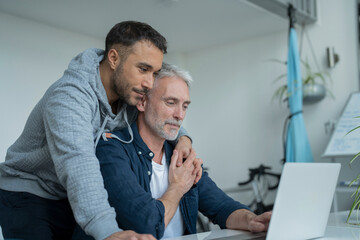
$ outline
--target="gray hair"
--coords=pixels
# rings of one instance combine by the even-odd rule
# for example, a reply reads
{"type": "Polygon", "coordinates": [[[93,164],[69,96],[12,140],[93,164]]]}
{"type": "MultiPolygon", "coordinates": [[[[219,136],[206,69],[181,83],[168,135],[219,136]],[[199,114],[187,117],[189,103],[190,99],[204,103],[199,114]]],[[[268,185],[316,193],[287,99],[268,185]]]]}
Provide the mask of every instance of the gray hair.
{"type": "Polygon", "coordinates": [[[161,79],[165,77],[178,77],[182,79],[187,85],[190,89],[190,85],[193,81],[193,80],[189,72],[179,68],[179,67],[176,66],[165,62],[163,62],[161,70],[158,73],[155,78],[155,81],[159,79],[161,79]]]}

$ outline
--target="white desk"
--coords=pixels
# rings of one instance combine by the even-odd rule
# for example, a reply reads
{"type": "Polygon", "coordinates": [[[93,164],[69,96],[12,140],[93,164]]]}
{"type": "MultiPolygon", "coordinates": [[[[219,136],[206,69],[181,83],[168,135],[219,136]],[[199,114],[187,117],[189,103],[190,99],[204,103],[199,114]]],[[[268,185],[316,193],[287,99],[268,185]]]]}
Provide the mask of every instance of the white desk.
{"type": "MultiPolygon", "coordinates": [[[[329,217],[328,223],[325,234],[325,237],[318,239],[325,240],[360,240],[360,226],[348,224],[346,222],[348,211],[342,211],[344,212],[331,213],[329,217]]],[[[250,235],[250,233],[242,231],[232,230],[217,230],[215,231],[207,232],[190,235],[180,237],[171,239],[176,240],[203,240],[214,239],[229,236],[236,235],[240,233],[244,233],[250,235]]],[[[350,220],[350,222],[355,223],[357,222],[356,218],[354,215],[350,220]]],[[[0,240],[3,240],[1,233],[1,227],[0,230],[0,240]]],[[[360,220],[360,212],[359,214],[359,222],[360,220]]]]}
{"type": "MultiPolygon", "coordinates": [[[[327,227],[325,232],[325,236],[322,238],[317,238],[322,240],[360,240],[360,225],[355,225],[347,224],[346,222],[348,211],[341,211],[343,212],[332,213],[330,214],[327,227]]],[[[252,234],[243,231],[233,230],[224,230],[218,230],[207,232],[189,235],[171,239],[176,240],[201,240],[216,239],[229,236],[236,235],[240,233],[244,233],[250,235],[252,234]]],[[[354,215],[350,220],[350,222],[355,223],[357,222],[356,218],[354,215]]],[[[359,214],[359,222],[360,220],[360,212],[359,214]]]]}
{"type": "Polygon", "coordinates": [[[349,222],[354,224],[347,224],[346,222],[348,214],[348,211],[342,211],[340,212],[331,213],[329,217],[328,223],[325,234],[325,237],[320,239],[353,239],[360,240],[360,225],[353,225],[359,223],[360,221],[360,212],[359,215],[359,220],[356,219],[356,213],[351,217],[349,222]]]}

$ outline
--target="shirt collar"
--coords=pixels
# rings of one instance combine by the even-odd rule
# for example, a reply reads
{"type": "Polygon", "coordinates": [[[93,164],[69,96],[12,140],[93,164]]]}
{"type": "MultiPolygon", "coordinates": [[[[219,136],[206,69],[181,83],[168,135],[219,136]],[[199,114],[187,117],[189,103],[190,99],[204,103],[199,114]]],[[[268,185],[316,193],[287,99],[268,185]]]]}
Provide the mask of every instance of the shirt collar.
{"type": "MultiPolygon", "coordinates": [[[[132,131],[133,129],[133,134],[134,138],[133,142],[138,155],[142,155],[146,158],[152,161],[154,154],[148,147],[141,137],[139,133],[139,131],[136,122],[133,122],[131,125],[132,131]]],[[[169,141],[165,141],[164,144],[165,153],[167,164],[168,162],[169,165],[173,150],[173,149],[169,143],[167,142],[169,141]]]]}

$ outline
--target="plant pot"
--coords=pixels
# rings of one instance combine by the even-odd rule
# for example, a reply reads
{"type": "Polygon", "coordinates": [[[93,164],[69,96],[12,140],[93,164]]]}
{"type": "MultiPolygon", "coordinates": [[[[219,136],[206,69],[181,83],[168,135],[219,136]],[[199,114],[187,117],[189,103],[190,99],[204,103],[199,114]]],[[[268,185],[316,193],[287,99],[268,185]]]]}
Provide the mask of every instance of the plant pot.
{"type": "Polygon", "coordinates": [[[326,93],[326,89],[325,89],[324,85],[316,83],[312,84],[307,84],[303,85],[303,103],[306,104],[312,104],[320,101],[325,98],[326,93]]]}

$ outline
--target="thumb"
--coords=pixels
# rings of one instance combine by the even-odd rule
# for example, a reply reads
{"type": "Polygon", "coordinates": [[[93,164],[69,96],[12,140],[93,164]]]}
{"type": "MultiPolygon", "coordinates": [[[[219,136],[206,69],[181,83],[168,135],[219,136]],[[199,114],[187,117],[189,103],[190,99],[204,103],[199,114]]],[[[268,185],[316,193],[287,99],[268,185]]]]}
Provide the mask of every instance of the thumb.
{"type": "Polygon", "coordinates": [[[171,158],[171,160],[170,167],[172,168],[176,168],[178,157],[179,154],[177,150],[175,150],[174,149],[173,154],[171,158]]]}

